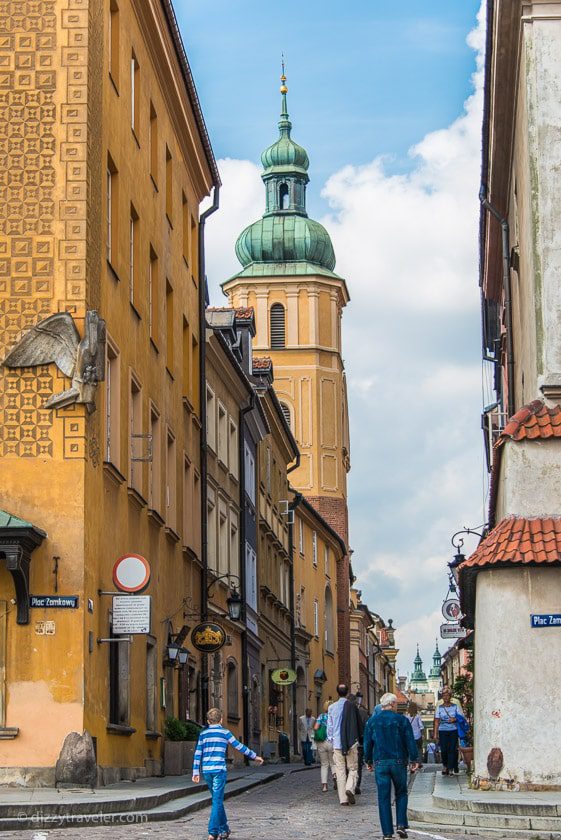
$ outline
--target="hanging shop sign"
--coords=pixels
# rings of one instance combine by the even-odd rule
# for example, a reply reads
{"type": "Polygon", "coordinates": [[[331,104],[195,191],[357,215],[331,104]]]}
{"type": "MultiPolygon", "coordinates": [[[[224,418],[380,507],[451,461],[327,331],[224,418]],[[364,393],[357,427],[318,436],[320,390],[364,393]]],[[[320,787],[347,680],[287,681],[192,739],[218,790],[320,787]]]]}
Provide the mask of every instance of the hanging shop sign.
{"type": "Polygon", "coordinates": [[[445,623],[440,626],[440,634],[442,639],[457,638],[464,638],[467,636],[467,632],[466,628],[461,627],[459,623],[445,623]]]}
{"type": "Polygon", "coordinates": [[[297,676],[295,671],[291,669],[285,668],[281,668],[283,669],[278,669],[272,672],[271,677],[272,682],[278,685],[290,685],[296,682],[297,676]]]}
{"type": "Polygon", "coordinates": [[[226,634],[224,628],[217,623],[208,621],[209,622],[203,622],[195,627],[192,631],[191,637],[193,646],[198,650],[205,653],[214,653],[223,647],[226,642],[226,634]]]}
{"type": "Polygon", "coordinates": [[[150,634],[151,600],[151,596],[117,595],[112,598],[113,603],[112,612],[112,628],[113,634],[117,635],[150,634]]]}
{"type": "Polygon", "coordinates": [[[30,607],[35,608],[53,608],[74,609],[78,608],[79,600],[79,596],[40,595],[30,595],[30,607]]]}
{"type": "Polygon", "coordinates": [[[150,581],[151,571],[148,561],[143,557],[137,554],[128,554],[120,557],[113,566],[113,582],[118,589],[123,592],[138,593],[144,590],[148,585],[150,581]]]}
{"type": "Polygon", "coordinates": [[[445,619],[450,622],[457,622],[461,615],[461,610],[459,601],[454,598],[452,599],[448,599],[443,603],[442,610],[442,614],[445,619]]]}
{"type": "Polygon", "coordinates": [[[531,614],[531,628],[550,627],[561,627],[561,614],[531,614]]]}

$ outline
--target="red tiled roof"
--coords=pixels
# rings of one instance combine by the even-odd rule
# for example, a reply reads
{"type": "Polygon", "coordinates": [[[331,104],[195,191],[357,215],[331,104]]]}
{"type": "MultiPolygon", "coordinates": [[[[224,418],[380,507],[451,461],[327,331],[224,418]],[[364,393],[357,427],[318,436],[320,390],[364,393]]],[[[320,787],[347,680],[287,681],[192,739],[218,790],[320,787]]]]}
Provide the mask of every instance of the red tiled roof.
{"type": "Polygon", "coordinates": [[[515,441],[538,439],[548,439],[554,437],[561,437],[561,406],[555,406],[549,409],[542,400],[536,400],[522,408],[514,414],[505,427],[499,439],[502,443],[503,438],[509,438],[515,441]]]}
{"type": "Polygon", "coordinates": [[[526,518],[510,516],[500,522],[481,543],[474,553],[461,564],[460,570],[488,568],[502,564],[518,564],[522,565],[533,564],[561,564],[561,517],[549,518],[526,518]]]}
{"type": "Polygon", "coordinates": [[[252,365],[253,371],[262,371],[269,372],[272,368],[272,361],[270,357],[257,357],[253,356],[252,365]]]}
{"type": "Polygon", "coordinates": [[[235,311],[235,315],[237,320],[252,320],[254,317],[254,307],[246,307],[244,308],[237,308],[235,311]]]}

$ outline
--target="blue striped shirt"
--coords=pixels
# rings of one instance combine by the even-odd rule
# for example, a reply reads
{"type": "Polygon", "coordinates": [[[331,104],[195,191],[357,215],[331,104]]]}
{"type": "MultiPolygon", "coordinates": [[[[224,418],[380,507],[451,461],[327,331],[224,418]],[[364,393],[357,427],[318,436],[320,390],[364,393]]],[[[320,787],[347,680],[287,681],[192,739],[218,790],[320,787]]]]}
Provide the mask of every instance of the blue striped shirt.
{"type": "Polygon", "coordinates": [[[255,752],[237,740],[231,732],[220,724],[210,725],[200,733],[195,751],[193,765],[193,776],[198,776],[211,772],[226,771],[226,752],[229,744],[252,760],[258,757],[255,752]]]}

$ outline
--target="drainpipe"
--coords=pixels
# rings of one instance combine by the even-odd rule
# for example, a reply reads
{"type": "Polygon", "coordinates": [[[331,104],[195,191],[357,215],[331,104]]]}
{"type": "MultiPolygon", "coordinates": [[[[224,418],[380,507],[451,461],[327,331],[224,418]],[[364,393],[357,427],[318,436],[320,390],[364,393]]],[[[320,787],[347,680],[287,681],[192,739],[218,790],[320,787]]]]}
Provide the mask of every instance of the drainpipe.
{"type": "Polygon", "coordinates": [[[487,190],[482,183],[480,190],[479,197],[482,207],[490,213],[501,224],[502,238],[502,251],[503,283],[506,331],[507,378],[508,396],[507,406],[508,418],[512,417],[515,412],[515,403],[514,354],[512,320],[512,298],[510,268],[510,256],[509,223],[487,199],[487,190]]]}
{"type": "MultiPolygon", "coordinates": [[[[199,265],[199,403],[201,428],[200,433],[200,463],[201,479],[200,483],[201,501],[201,588],[200,592],[201,604],[201,618],[204,622],[208,617],[208,539],[207,516],[207,443],[206,382],[206,319],[207,285],[206,278],[204,236],[206,219],[219,208],[219,184],[215,182],[212,205],[200,215],[198,234],[199,265]]],[[[206,722],[206,716],[208,709],[208,692],[209,684],[208,655],[203,653],[201,661],[202,701],[202,720],[206,722]]]]}
{"type": "MultiPolygon", "coordinates": [[[[296,671],[295,601],[294,584],[294,523],[289,521],[288,540],[288,551],[290,559],[289,571],[290,623],[291,647],[291,670],[296,671]]],[[[298,742],[297,697],[297,682],[292,683],[292,736],[294,753],[297,753],[298,742]]],[[[296,493],[294,499],[288,506],[288,510],[294,512],[301,502],[303,498],[302,494],[296,493]]],[[[299,466],[300,456],[298,453],[295,465],[286,472],[289,472],[299,466]]]]}
{"type": "MultiPolygon", "coordinates": [[[[250,694],[250,674],[248,654],[246,615],[246,576],[245,559],[246,525],[245,519],[246,515],[245,472],[245,454],[244,450],[245,438],[245,415],[255,408],[255,395],[253,390],[250,395],[250,400],[248,405],[240,410],[239,462],[240,510],[239,532],[240,558],[239,570],[241,596],[243,605],[243,629],[241,633],[242,681],[242,713],[243,741],[247,746],[250,742],[249,700],[250,694]]],[[[249,764],[247,757],[244,763],[249,764]]]]}

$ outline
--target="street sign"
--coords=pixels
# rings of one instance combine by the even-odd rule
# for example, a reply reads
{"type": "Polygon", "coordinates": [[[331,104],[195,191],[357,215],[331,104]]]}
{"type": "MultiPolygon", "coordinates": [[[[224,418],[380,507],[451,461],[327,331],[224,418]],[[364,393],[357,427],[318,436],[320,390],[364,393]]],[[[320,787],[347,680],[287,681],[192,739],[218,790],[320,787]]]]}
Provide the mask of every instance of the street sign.
{"type": "Polygon", "coordinates": [[[198,650],[205,653],[213,653],[219,650],[226,642],[226,634],[223,627],[217,623],[208,621],[198,625],[193,629],[191,638],[193,646],[198,650]]]}
{"type": "Polygon", "coordinates": [[[112,629],[114,634],[119,635],[144,634],[148,634],[150,630],[151,596],[139,596],[117,595],[113,597],[112,629]]]}
{"type": "Polygon", "coordinates": [[[295,671],[287,668],[279,669],[272,672],[271,677],[272,682],[278,685],[290,685],[296,682],[297,676],[295,671]]]}
{"type": "Polygon", "coordinates": [[[30,607],[37,608],[67,608],[74,609],[78,608],[79,596],[38,595],[30,595],[30,607]]]}
{"type": "Polygon", "coordinates": [[[460,618],[461,614],[461,610],[459,601],[454,598],[453,599],[449,599],[444,602],[442,608],[442,614],[445,619],[450,622],[456,622],[460,618]]]}
{"type": "Polygon", "coordinates": [[[531,628],[550,627],[561,627],[561,614],[531,614],[531,628]]]}
{"type": "Polygon", "coordinates": [[[119,558],[114,565],[113,570],[113,580],[116,587],[120,590],[125,592],[136,593],[140,592],[148,586],[151,574],[150,566],[147,560],[142,556],[135,554],[127,554],[119,558]]]}
{"type": "Polygon", "coordinates": [[[452,638],[464,638],[467,636],[467,632],[466,628],[461,627],[458,623],[447,623],[440,626],[440,632],[441,638],[445,639],[452,638]]]}

